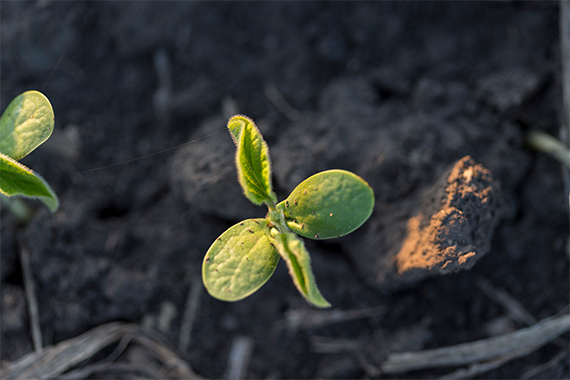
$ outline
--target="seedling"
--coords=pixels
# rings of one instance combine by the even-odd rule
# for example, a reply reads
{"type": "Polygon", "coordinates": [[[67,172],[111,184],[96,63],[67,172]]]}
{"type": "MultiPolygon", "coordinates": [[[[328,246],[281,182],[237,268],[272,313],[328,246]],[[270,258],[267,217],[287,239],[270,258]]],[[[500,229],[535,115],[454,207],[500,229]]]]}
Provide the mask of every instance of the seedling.
{"type": "Polygon", "coordinates": [[[53,213],[58,207],[58,198],[49,185],[40,175],[18,162],[49,138],[53,130],[54,124],[54,115],[52,107],[48,99],[38,91],[27,91],[15,98],[8,106],[0,118],[0,194],[8,197],[21,196],[38,199],[43,202],[53,213]]]}
{"type": "Polygon", "coordinates": [[[313,175],[299,184],[285,200],[279,203],[272,187],[271,163],[267,145],[254,122],[245,116],[237,115],[230,119],[227,126],[237,148],[235,158],[239,182],[246,197],[256,205],[265,204],[269,210],[266,218],[245,220],[231,227],[216,239],[207,252],[203,262],[202,274],[205,287],[212,296],[223,301],[238,301],[257,291],[272,275],[281,257],[285,261],[295,285],[308,302],[318,307],[331,307],[317,288],[311,267],[309,254],[298,235],[312,239],[327,239],[343,236],[359,228],[371,215],[374,204],[374,194],[372,188],[362,179],[353,173],[343,170],[329,170],[313,175]]]}

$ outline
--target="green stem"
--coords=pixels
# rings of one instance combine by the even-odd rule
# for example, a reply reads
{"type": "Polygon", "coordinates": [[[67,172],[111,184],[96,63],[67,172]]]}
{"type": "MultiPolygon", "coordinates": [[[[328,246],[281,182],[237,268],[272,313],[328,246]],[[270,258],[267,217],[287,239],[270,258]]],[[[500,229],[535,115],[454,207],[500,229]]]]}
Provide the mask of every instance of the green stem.
{"type": "Polygon", "coordinates": [[[267,218],[269,220],[273,223],[277,225],[278,229],[281,233],[288,233],[292,232],[287,225],[285,221],[285,216],[283,211],[277,209],[276,204],[272,201],[266,202],[267,208],[268,206],[269,212],[267,218]]]}
{"type": "Polygon", "coordinates": [[[555,158],[570,168],[570,153],[560,141],[548,134],[541,132],[530,132],[527,137],[527,143],[533,148],[540,151],[548,154],[555,158]]]}
{"type": "Polygon", "coordinates": [[[266,201],[265,203],[267,206],[269,210],[269,212],[276,211],[276,203],[270,200],[271,201],[266,201]]]}

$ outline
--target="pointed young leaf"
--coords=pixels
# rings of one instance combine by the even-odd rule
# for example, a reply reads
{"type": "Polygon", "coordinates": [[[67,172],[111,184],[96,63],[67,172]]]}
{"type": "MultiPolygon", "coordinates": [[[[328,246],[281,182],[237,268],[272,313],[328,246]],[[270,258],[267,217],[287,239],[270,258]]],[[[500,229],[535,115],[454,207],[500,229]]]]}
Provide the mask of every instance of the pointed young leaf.
{"type": "Polygon", "coordinates": [[[241,185],[245,195],[251,202],[257,205],[276,202],[276,197],[272,189],[271,174],[271,165],[267,145],[254,122],[245,116],[237,115],[230,119],[227,126],[233,139],[237,149],[235,158],[238,175],[238,179],[241,185]]]}
{"type": "Polygon", "coordinates": [[[313,239],[325,239],[343,236],[359,228],[371,215],[374,205],[374,194],[372,188],[361,178],[353,173],[342,170],[329,170],[311,176],[296,187],[286,200],[278,204],[277,208],[284,212],[288,226],[296,233],[302,236],[313,239]]]}
{"type": "Polygon", "coordinates": [[[248,219],[233,226],[224,232],[210,247],[203,261],[202,275],[204,284],[211,296],[224,301],[238,301],[250,295],[260,288],[272,275],[279,260],[279,255],[270,241],[270,234],[267,219],[248,219]]]}
{"type": "Polygon", "coordinates": [[[310,257],[302,240],[292,233],[280,233],[275,236],[275,244],[279,253],[286,263],[290,274],[296,287],[309,303],[321,308],[326,308],[331,306],[329,302],[324,299],[317,287],[311,267],[310,262],[310,257]]]}
{"type": "Polygon", "coordinates": [[[54,124],[54,115],[52,107],[48,99],[41,93],[37,91],[27,91],[15,98],[8,106],[0,118],[0,153],[4,154],[18,161],[27,155],[48,139],[53,130],[54,124]]]}
{"type": "Polygon", "coordinates": [[[46,181],[40,176],[10,157],[0,154],[0,193],[7,196],[23,196],[40,200],[53,212],[57,210],[59,203],[56,195],[46,181]]]}

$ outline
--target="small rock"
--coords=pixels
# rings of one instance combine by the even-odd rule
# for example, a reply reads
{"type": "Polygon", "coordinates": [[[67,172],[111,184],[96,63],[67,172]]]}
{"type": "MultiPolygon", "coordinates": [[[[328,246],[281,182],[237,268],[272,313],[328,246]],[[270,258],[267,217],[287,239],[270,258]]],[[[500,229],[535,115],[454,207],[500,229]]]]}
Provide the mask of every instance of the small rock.
{"type": "Polygon", "coordinates": [[[492,235],[499,219],[502,215],[503,206],[498,187],[493,181],[490,171],[466,156],[455,164],[451,170],[446,172],[438,182],[429,189],[409,197],[403,201],[383,206],[382,215],[371,220],[361,239],[347,240],[346,248],[358,268],[370,283],[388,289],[394,289],[413,284],[427,277],[469,269],[482,257],[490,251],[492,235]]]}

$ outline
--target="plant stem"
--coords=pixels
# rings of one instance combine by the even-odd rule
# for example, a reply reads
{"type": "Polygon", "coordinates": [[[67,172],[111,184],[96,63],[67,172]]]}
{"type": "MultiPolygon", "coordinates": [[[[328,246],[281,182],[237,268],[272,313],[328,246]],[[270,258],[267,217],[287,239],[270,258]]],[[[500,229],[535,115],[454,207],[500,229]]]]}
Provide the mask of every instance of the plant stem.
{"type": "Polygon", "coordinates": [[[570,168],[570,153],[559,140],[545,133],[536,131],[530,133],[527,137],[527,143],[533,148],[540,151],[548,154],[552,156],[570,168]]]}
{"type": "Polygon", "coordinates": [[[277,225],[278,229],[281,233],[290,233],[291,231],[287,225],[285,221],[285,216],[283,210],[278,210],[274,202],[266,202],[269,212],[267,215],[267,219],[273,223],[277,225]]]}

